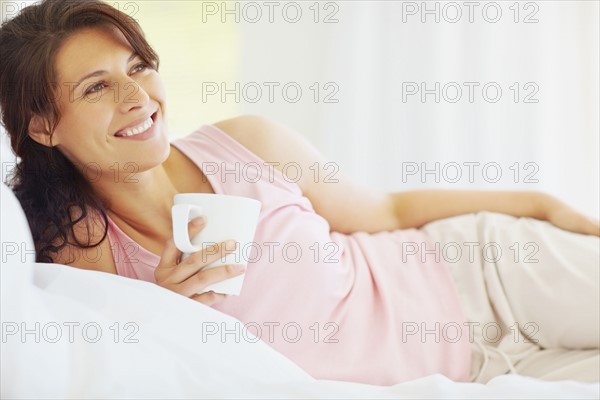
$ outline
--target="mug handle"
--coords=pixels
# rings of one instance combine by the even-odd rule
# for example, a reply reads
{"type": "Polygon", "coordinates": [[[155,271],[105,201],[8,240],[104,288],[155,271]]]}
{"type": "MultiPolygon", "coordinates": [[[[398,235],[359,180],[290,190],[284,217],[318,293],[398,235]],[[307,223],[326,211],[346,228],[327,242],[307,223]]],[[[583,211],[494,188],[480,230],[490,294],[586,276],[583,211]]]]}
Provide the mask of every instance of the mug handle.
{"type": "Polygon", "coordinates": [[[188,231],[188,222],[192,219],[201,216],[203,211],[202,208],[196,205],[186,204],[175,204],[172,209],[173,236],[176,247],[183,253],[193,253],[201,250],[201,246],[196,246],[191,243],[188,231]]]}

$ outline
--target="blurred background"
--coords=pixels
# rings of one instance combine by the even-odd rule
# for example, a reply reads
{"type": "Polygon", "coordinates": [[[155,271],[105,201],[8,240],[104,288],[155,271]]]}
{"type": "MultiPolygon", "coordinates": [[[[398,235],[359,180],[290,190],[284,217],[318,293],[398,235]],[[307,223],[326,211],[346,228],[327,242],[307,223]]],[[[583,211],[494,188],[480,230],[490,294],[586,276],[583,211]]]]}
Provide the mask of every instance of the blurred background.
{"type": "MultiPolygon", "coordinates": [[[[400,1],[107,1],[136,19],[161,57],[160,71],[167,87],[169,127],[173,139],[189,134],[200,126],[243,114],[260,114],[290,127],[306,137],[328,159],[357,181],[385,191],[433,188],[500,190],[538,190],[548,192],[596,218],[600,217],[599,1],[502,1],[494,2],[400,1]]],[[[8,2],[2,2],[3,13],[9,13],[8,2]]]]}

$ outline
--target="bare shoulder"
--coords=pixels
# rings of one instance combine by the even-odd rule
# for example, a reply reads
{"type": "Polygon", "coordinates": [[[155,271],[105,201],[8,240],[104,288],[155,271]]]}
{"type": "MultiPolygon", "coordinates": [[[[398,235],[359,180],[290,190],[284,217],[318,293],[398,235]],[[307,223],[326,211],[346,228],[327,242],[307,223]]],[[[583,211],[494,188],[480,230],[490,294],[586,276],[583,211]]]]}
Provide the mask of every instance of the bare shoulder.
{"type": "Polygon", "coordinates": [[[90,217],[86,220],[82,221],[73,226],[73,232],[69,233],[67,243],[60,251],[53,256],[55,263],[58,263],[82,269],[99,271],[117,274],[116,268],[109,240],[108,235],[104,235],[105,229],[101,218],[94,218],[90,217]],[[87,248],[79,246],[76,243],[93,246],[87,248]]]}
{"type": "MultiPolygon", "coordinates": [[[[325,160],[306,138],[288,127],[272,119],[256,115],[244,115],[212,124],[225,132],[249,150],[268,163],[285,174],[297,174],[297,169],[284,167],[290,163],[298,164],[302,172],[309,171],[309,167],[316,162],[325,160]]],[[[304,193],[308,188],[310,174],[304,173],[299,179],[297,175],[289,176],[290,180],[297,183],[304,193]]]]}
{"type": "Polygon", "coordinates": [[[214,123],[213,125],[220,129],[252,151],[256,150],[261,151],[264,147],[269,145],[273,141],[278,129],[284,127],[272,120],[258,115],[242,115],[236,117],[214,123]]]}

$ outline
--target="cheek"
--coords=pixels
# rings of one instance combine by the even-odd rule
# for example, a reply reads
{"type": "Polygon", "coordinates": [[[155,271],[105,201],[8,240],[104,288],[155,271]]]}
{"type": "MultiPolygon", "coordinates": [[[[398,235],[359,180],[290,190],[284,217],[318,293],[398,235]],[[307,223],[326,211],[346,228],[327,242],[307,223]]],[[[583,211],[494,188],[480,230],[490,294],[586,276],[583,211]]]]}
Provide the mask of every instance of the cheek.
{"type": "Polygon", "coordinates": [[[147,93],[156,101],[163,105],[166,99],[166,93],[164,84],[162,79],[160,75],[156,71],[152,71],[148,76],[145,85],[147,93]]]}
{"type": "Polygon", "coordinates": [[[55,132],[55,136],[57,139],[58,148],[72,161],[85,162],[90,158],[94,158],[95,150],[99,149],[102,143],[106,141],[107,132],[109,125],[109,121],[102,121],[102,115],[111,115],[97,111],[92,112],[89,109],[91,105],[87,107],[78,107],[77,111],[63,114],[55,132]]]}
{"type": "Polygon", "coordinates": [[[62,128],[62,138],[65,143],[77,144],[86,147],[92,145],[94,145],[98,138],[106,135],[109,123],[104,116],[109,114],[105,111],[96,110],[92,112],[87,112],[82,110],[69,118],[65,119],[65,123],[62,128]]]}

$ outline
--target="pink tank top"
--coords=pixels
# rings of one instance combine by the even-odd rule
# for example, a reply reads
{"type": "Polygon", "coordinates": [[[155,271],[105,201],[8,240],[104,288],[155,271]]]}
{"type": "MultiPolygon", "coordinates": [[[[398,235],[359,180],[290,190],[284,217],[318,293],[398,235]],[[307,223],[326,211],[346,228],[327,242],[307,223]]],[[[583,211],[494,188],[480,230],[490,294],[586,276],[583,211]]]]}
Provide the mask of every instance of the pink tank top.
{"type": "MultiPolygon", "coordinates": [[[[293,361],[317,379],[339,380],[381,385],[390,385],[432,374],[440,373],[456,381],[468,381],[471,360],[468,333],[458,293],[446,264],[414,255],[408,256],[403,242],[426,243],[429,250],[434,247],[426,233],[416,229],[398,230],[391,232],[343,234],[331,231],[328,222],[315,212],[308,198],[304,197],[298,185],[214,125],[205,125],[186,137],[171,143],[198,165],[210,181],[215,193],[250,197],[263,202],[252,248],[245,251],[248,264],[241,296],[230,296],[212,307],[240,320],[245,325],[241,328],[255,335],[293,361]]],[[[155,282],[153,272],[161,257],[138,246],[109,219],[108,235],[119,275],[155,282]]],[[[240,340],[247,340],[251,335],[242,335],[240,340]]]]}

